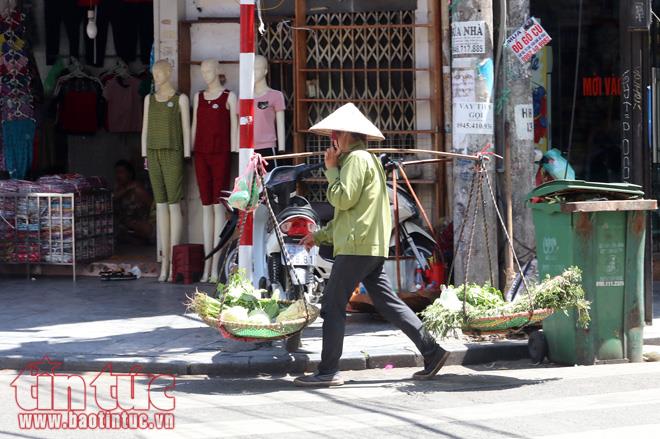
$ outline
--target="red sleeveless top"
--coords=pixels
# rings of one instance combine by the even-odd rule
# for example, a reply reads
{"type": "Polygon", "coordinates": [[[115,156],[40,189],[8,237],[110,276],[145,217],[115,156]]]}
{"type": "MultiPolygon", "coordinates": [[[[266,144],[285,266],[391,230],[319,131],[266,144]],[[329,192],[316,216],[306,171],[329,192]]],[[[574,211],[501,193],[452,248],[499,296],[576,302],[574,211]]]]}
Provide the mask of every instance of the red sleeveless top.
{"type": "Polygon", "coordinates": [[[224,90],[219,97],[213,100],[205,99],[203,91],[199,93],[197,113],[197,119],[194,152],[213,153],[230,152],[231,148],[230,139],[230,113],[227,107],[227,102],[229,95],[229,90],[224,90]]]}

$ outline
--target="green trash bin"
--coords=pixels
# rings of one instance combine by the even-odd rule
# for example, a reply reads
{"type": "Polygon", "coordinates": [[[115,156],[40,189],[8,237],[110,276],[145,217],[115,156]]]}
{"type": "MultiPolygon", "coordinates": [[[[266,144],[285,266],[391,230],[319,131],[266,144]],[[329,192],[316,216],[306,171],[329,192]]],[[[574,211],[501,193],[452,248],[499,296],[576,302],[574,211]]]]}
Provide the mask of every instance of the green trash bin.
{"type": "Polygon", "coordinates": [[[625,184],[609,184],[559,180],[536,187],[529,195],[535,227],[538,267],[540,277],[560,275],[567,267],[577,266],[583,270],[583,285],[587,298],[591,303],[591,323],[587,330],[578,327],[575,313],[558,312],[543,321],[543,329],[548,345],[548,357],[553,362],[571,365],[578,364],[583,365],[624,360],[642,362],[644,304],[644,256],[646,224],[646,211],[656,209],[657,200],[645,200],[640,186],[625,184]]]}

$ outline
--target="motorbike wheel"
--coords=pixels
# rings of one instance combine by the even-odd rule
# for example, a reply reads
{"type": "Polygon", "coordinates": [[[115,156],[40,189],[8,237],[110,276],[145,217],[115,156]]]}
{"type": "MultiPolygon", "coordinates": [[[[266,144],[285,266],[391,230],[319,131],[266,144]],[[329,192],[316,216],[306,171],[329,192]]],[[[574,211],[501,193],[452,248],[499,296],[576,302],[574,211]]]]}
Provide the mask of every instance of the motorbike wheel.
{"type": "MultiPolygon", "coordinates": [[[[427,259],[433,256],[433,250],[435,246],[433,241],[422,235],[417,233],[412,233],[411,237],[421,256],[427,259]]],[[[410,257],[415,255],[412,249],[406,245],[406,244],[404,239],[403,245],[403,249],[402,256],[410,257]]],[[[390,254],[393,255],[395,254],[395,249],[391,247],[390,254]]]]}
{"type": "Polygon", "coordinates": [[[236,239],[226,246],[221,255],[218,262],[219,266],[219,282],[223,284],[227,282],[232,273],[237,267],[237,261],[238,243],[236,239]]]}

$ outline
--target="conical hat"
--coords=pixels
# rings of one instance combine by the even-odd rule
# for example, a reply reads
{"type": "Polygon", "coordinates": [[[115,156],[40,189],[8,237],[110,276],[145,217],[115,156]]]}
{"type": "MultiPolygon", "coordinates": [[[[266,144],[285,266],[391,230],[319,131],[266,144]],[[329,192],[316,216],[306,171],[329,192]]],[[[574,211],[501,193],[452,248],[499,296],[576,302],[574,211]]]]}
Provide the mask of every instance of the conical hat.
{"type": "Polygon", "coordinates": [[[375,141],[383,141],[385,138],[381,131],[359,111],[357,107],[352,103],[347,103],[313,126],[308,130],[313,133],[324,136],[330,136],[332,131],[340,131],[358,133],[366,135],[368,140],[375,141]]]}

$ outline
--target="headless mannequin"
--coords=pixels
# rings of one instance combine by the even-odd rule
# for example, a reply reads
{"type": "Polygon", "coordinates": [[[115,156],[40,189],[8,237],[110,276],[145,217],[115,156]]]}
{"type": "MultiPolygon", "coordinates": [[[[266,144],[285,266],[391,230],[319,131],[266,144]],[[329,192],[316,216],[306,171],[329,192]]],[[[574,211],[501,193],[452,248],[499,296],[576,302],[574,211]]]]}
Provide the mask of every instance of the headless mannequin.
{"type": "MultiPolygon", "coordinates": [[[[203,232],[205,253],[208,254],[218,244],[221,232],[226,220],[225,207],[216,200],[216,204],[208,205],[203,205],[203,232]]],[[[211,101],[216,99],[226,90],[220,80],[220,64],[214,60],[206,60],[202,62],[201,69],[202,76],[207,85],[203,98],[211,101]]],[[[232,152],[238,152],[238,122],[236,117],[237,97],[233,92],[229,92],[226,107],[229,111],[230,127],[230,143],[232,152]]],[[[218,283],[218,263],[221,252],[217,252],[213,258],[205,260],[204,272],[200,282],[218,283]]],[[[198,124],[197,118],[199,103],[199,95],[195,94],[193,101],[193,119],[191,137],[191,144],[194,151],[198,124]]]]}
{"type": "MultiPolygon", "coordinates": [[[[157,226],[161,249],[162,260],[159,281],[164,282],[171,279],[171,250],[174,245],[180,244],[183,227],[183,220],[180,201],[173,203],[157,203],[157,226]]],[[[153,65],[152,72],[156,89],[155,98],[158,102],[166,102],[175,95],[176,91],[171,83],[172,68],[167,61],[159,61],[153,65]]],[[[188,97],[181,93],[178,100],[180,111],[183,136],[183,157],[190,158],[190,109],[188,97]]],[[[141,148],[142,156],[146,158],[148,146],[147,141],[148,137],[149,115],[150,96],[145,96],[141,148]]]]}
{"type": "MultiPolygon", "coordinates": [[[[255,77],[254,94],[255,100],[256,100],[267,92],[271,90],[266,79],[268,71],[268,63],[266,58],[260,55],[255,56],[254,69],[255,77]]],[[[281,152],[285,150],[285,138],[286,134],[285,127],[285,116],[284,111],[276,111],[276,118],[277,145],[272,145],[273,153],[275,153],[275,146],[277,146],[277,150],[281,152]]]]}

